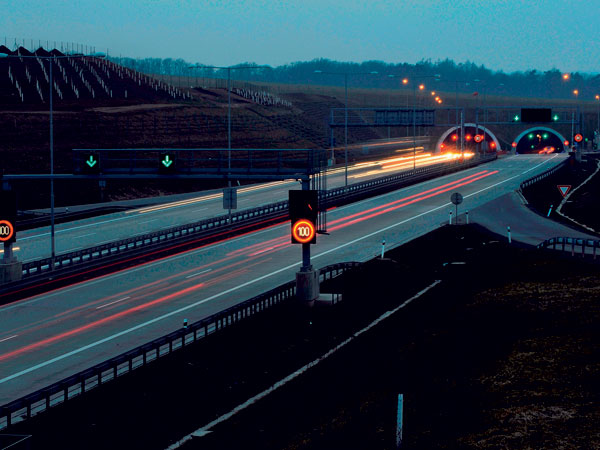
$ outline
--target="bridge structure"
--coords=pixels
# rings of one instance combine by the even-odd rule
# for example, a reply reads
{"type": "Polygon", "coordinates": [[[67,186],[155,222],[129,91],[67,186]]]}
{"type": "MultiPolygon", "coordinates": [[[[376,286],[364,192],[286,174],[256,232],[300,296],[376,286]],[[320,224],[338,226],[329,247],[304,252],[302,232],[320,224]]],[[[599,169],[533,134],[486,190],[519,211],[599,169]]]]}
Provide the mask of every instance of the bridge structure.
{"type": "Polygon", "coordinates": [[[463,152],[467,149],[479,153],[494,152],[501,149],[512,150],[518,153],[538,153],[548,147],[557,152],[570,150],[572,144],[578,147],[574,138],[576,134],[583,133],[583,117],[578,107],[552,106],[537,108],[518,106],[489,106],[466,110],[462,108],[435,108],[427,109],[405,108],[349,108],[346,116],[344,108],[333,108],[330,113],[329,124],[333,149],[333,133],[336,128],[347,127],[413,127],[413,134],[421,133],[432,136],[434,144],[431,149],[437,153],[450,150],[463,152]]]}

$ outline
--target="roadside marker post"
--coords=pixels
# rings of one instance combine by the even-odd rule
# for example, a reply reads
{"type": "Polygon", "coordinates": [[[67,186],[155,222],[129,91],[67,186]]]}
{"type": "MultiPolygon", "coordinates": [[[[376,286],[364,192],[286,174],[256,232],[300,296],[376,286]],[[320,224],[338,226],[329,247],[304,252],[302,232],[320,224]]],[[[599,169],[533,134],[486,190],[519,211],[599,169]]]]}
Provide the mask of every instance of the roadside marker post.
{"type": "Polygon", "coordinates": [[[402,445],[403,425],[403,394],[398,394],[397,418],[396,437],[396,449],[400,449],[402,445]]]}
{"type": "Polygon", "coordinates": [[[452,211],[449,211],[449,225],[452,225],[452,211]]]}
{"type": "Polygon", "coordinates": [[[466,223],[468,226],[469,222],[469,211],[467,210],[465,214],[466,218],[466,223]]]}
{"type": "Polygon", "coordinates": [[[549,217],[552,211],[553,207],[553,205],[550,205],[550,207],[547,214],[547,217],[549,217]]]}
{"type": "Polygon", "coordinates": [[[507,226],[508,243],[511,244],[512,240],[511,239],[511,231],[510,226],[507,226]]]}
{"type": "Polygon", "coordinates": [[[381,259],[385,258],[384,257],[385,247],[385,238],[383,238],[382,242],[381,255],[381,259]]]}

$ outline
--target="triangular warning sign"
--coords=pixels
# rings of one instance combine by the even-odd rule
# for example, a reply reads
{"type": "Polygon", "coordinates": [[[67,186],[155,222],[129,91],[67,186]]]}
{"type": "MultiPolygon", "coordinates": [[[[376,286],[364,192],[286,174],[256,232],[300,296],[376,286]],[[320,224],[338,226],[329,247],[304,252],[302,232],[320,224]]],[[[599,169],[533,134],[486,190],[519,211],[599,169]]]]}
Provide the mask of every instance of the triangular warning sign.
{"type": "Polygon", "coordinates": [[[557,185],[557,187],[559,190],[562,196],[565,197],[571,189],[572,186],[570,185],[557,185]]]}

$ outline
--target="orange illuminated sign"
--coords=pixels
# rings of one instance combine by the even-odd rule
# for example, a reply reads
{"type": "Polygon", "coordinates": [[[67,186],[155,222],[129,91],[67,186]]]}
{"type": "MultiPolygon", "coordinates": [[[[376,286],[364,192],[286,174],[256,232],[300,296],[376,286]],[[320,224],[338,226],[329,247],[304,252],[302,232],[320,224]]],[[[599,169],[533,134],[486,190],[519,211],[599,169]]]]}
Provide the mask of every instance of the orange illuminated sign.
{"type": "Polygon", "coordinates": [[[14,225],[10,222],[6,220],[0,220],[0,242],[6,242],[10,240],[14,235],[14,225]]]}
{"type": "Polygon", "coordinates": [[[300,243],[308,243],[312,241],[315,236],[316,231],[313,223],[305,219],[301,219],[293,224],[292,229],[292,237],[300,243]]]}

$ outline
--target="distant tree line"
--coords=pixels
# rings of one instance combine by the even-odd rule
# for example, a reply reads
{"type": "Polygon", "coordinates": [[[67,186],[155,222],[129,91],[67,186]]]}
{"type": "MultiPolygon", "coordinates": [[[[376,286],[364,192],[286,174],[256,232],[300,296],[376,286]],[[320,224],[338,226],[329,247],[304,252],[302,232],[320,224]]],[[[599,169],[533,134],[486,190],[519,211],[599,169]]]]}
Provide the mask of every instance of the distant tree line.
{"type": "MultiPolygon", "coordinates": [[[[563,73],[556,69],[544,71],[531,70],[523,72],[505,73],[501,71],[494,71],[472,62],[456,63],[449,59],[438,61],[424,60],[415,64],[402,63],[392,64],[381,61],[366,61],[361,63],[341,62],[325,59],[317,59],[310,61],[296,62],[275,67],[271,70],[259,69],[248,69],[232,72],[232,79],[240,80],[295,84],[344,86],[344,79],[342,75],[330,75],[315,73],[316,69],[324,72],[357,73],[348,77],[348,87],[392,89],[401,86],[402,77],[410,78],[440,74],[440,81],[433,84],[447,92],[472,93],[477,92],[492,95],[506,95],[520,97],[574,98],[573,90],[578,89],[578,100],[594,100],[596,95],[600,95],[600,74],[570,73],[567,82],[563,78],[563,73]],[[377,71],[377,75],[363,74],[377,71]],[[398,76],[392,78],[390,74],[398,76]]],[[[228,73],[224,70],[212,69],[188,69],[193,64],[182,59],[162,58],[151,58],[137,59],[126,57],[111,57],[110,59],[127,67],[149,74],[184,77],[191,76],[226,78],[228,73]]],[[[251,66],[257,64],[251,63],[242,63],[238,66],[251,66]]]]}

